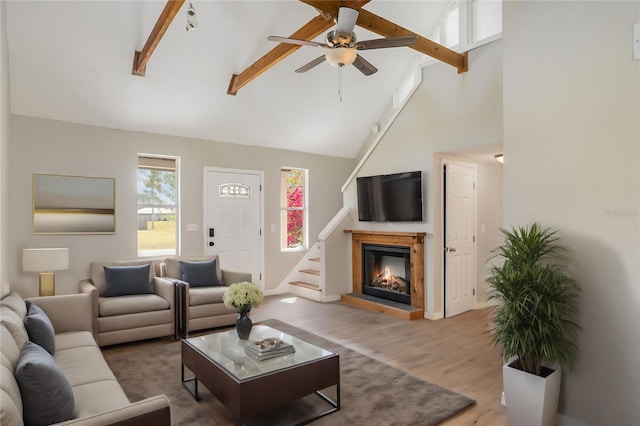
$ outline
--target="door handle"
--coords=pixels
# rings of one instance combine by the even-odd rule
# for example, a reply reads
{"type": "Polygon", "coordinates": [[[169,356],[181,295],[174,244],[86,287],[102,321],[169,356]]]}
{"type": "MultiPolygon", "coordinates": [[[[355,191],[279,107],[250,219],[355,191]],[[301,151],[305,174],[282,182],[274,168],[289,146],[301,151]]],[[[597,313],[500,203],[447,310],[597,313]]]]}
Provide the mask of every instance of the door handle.
{"type": "Polygon", "coordinates": [[[452,247],[445,247],[444,250],[446,252],[456,252],[456,248],[452,247]]]}

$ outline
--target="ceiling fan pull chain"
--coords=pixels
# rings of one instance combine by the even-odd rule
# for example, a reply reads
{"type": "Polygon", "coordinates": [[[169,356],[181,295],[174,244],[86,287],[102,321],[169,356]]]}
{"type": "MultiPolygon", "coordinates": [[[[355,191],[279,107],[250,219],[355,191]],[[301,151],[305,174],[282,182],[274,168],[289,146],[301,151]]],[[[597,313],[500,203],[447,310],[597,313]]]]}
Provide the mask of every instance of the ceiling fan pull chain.
{"type": "Polygon", "coordinates": [[[338,69],[338,96],[339,102],[342,102],[342,70],[343,66],[339,66],[338,69]]]}

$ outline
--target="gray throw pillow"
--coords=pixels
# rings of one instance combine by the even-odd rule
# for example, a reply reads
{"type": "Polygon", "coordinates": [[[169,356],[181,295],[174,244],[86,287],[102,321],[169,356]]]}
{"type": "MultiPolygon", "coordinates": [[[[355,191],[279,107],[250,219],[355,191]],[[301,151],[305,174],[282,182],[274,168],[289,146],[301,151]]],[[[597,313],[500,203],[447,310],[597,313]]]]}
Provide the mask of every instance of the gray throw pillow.
{"type": "Polygon", "coordinates": [[[152,287],[149,280],[150,268],[149,264],[144,265],[128,266],[104,266],[106,285],[104,296],[107,297],[153,293],[152,287]]]}
{"type": "Polygon", "coordinates": [[[180,265],[181,279],[186,282],[188,282],[190,287],[219,286],[223,285],[218,279],[216,271],[216,260],[212,260],[208,261],[179,261],[180,265]]]}
{"type": "Polygon", "coordinates": [[[25,425],[47,425],[73,419],[75,415],[75,402],[72,388],[68,380],[49,353],[38,345],[28,341],[22,348],[15,372],[15,376],[19,386],[22,399],[25,425]]]}
{"type": "Polygon", "coordinates": [[[45,312],[39,307],[31,302],[27,301],[28,309],[24,322],[25,327],[29,336],[29,340],[43,348],[53,356],[55,353],[55,332],[52,324],[45,312]]]}

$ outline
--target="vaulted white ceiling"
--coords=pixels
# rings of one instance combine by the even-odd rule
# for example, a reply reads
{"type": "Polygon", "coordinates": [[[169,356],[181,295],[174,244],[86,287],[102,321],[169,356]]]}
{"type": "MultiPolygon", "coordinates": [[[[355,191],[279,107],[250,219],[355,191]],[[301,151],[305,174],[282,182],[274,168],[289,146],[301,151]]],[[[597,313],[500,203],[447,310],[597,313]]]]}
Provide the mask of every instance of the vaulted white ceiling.
{"type": "MultiPolygon", "coordinates": [[[[16,114],[114,128],[332,155],[353,158],[391,100],[393,92],[414,62],[427,57],[407,47],[364,51],[360,54],[380,70],[367,78],[351,66],[342,69],[342,103],[338,98],[340,71],[324,62],[303,75],[293,71],[321,54],[318,48],[302,47],[231,96],[226,93],[232,74],[239,73],[276,45],[266,39],[270,35],[288,36],[319,13],[313,8],[297,1],[193,1],[199,23],[197,31],[185,31],[187,2],[173,21],[147,65],[145,78],[131,75],[134,51],[141,50],[166,2],[162,0],[130,1],[29,1],[7,0],[6,11],[9,44],[11,111],[16,114]]],[[[451,2],[373,0],[363,8],[427,37],[451,2]]],[[[381,37],[356,26],[359,41],[381,37]]]]}

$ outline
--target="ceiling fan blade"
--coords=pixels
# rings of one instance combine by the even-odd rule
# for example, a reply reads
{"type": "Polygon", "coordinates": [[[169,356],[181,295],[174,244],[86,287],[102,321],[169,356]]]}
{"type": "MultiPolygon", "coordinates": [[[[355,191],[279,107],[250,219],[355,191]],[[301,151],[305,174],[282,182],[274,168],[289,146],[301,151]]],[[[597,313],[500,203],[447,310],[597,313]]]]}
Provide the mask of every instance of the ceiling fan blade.
{"type": "Polygon", "coordinates": [[[298,45],[303,45],[317,47],[325,47],[325,44],[312,41],[298,39],[290,38],[275,36],[269,36],[267,40],[283,43],[298,45]]]}
{"type": "Polygon", "coordinates": [[[377,39],[362,41],[358,42],[355,47],[359,50],[372,49],[388,48],[395,47],[412,46],[416,44],[419,38],[415,35],[410,36],[402,36],[392,37],[377,39]]]}
{"type": "Polygon", "coordinates": [[[303,73],[309,70],[325,61],[326,57],[323,55],[319,57],[304,65],[296,70],[294,71],[297,73],[303,73]]]}
{"type": "Polygon", "coordinates": [[[356,22],[358,18],[359,12],[356,10],[346,7],[340,7],[339,10],[336,29],[338,32],[351,34],[354,30],[356,22]]]}
{"type": "Polygon", "coordinates": [[[366,76],[372,75],[378,71],[377,68],[370,63],[362,57],[359,55],[357,55],[355,60],[353,64],[356,68],[366,76]]]}

